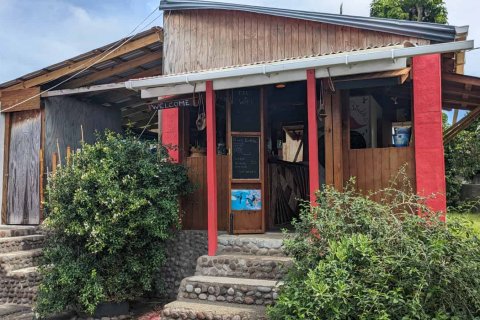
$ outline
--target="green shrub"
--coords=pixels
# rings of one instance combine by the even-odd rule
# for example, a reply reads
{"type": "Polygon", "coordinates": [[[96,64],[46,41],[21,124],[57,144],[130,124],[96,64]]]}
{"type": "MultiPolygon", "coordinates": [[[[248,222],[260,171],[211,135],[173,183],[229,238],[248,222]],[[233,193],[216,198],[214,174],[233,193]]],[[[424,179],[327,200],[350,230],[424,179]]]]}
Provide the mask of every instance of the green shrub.
{"type": "Polygon", "coordinates": [[[348,188],[342,193],[328,187],[318,194],[318,207],[304,206],[298,221],[294,222],[296,233],[289,235],[285,243],[287,253],[294,258],[295,264],[287,278],[276,305],[269,310],[270,319],[471,319],[480,316],[480,242],[466,223],[457,220],[444,224],[438,215],[428,210],[417,197],[395,189],[383,190],[381,204],[372,201],[348,188]],[[417,212],[422,212],[422,217],[418,216],[417,212]]]}
{"type": "Polygon", "coordinates": [[[43,279],[40,285],[36,310],[42,315],[63,311],[67,308],[74,308],[92,314],[99,303],[108,301],[117,302],[134,299],[151,289],[155,274],[164,261],[164,241],[168,239],[179,222],[179,210],[178,197],[190,189],[185,168],[170,161],[166,150],[162,145],[158,151],[152,151],[148,142],[141,141],[131,136],[124,137],[107,131],[94,145],[84,145],[81,152],[75,153],[70,164],[61,168],[49,178],[45,207],[48,213],[44,224],[50,234],[44,250],[44,257],[41,267],[43,279]]]}

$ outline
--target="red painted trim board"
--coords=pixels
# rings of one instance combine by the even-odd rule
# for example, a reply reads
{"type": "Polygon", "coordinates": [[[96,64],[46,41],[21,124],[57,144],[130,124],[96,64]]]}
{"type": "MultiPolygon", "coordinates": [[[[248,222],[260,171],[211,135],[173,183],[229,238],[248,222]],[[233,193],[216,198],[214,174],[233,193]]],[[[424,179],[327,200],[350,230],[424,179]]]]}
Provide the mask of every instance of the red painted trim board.
{"type": "Polygon", "coordinates": [[[434,210],[446,213],[446,187],[444,153],[442,123],[442,97],[441,74],[441,57],[438,53],[431,55],[419,56],[413,58],[413,77],[414,119],[413,124],[414,128],[416,179],[417,193],[422,196],[428,197],[435,194],[435,198],[429,199],[426,203],[434,210]]]}
{"type": "Polygon", "coordinates": [[[217,203],[217,186],[216,163],[216,132],[215,109],[215,94],[213,90],[213,85],[212,81],[206,81],[206,119],[207,141],[207,177],[208,221],[208,255],[213,256],[216,254],[217,246],[217,210],[218,212],[217,203]]]}
{"type": "Polygon", "coordinates": [[[307,99],[308,121],[308,126],[309,170],[310,201],[312,205],[316,205],[316,201],[315,193],[320,189],[319,180],[319,169],[318,146],[318,139],[317,116],[316,107],[317,103],[316,96],[316,85],[315,70],[313,69],[307,71],[307,99]]]}
{"type": "Polygon", "coordinates": [[[169,154],[174,162],[179,162],[179,139],[180,135],[179,128],[179,108],[173,108],[171,109],[165,109],[161,111],[162,113],[161,120],[162,118],[162,144],[169,147],[169,154]]]}

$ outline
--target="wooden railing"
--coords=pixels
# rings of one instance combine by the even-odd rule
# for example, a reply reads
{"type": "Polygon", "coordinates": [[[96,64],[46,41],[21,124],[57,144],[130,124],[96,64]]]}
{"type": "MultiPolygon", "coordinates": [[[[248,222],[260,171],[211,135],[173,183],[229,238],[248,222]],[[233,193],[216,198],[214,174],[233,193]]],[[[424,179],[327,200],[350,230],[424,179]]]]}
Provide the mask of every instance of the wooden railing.
{"type": "Polygon", "coordinates": [[[405,165],[406,175],[410,181],[413,188],[415,187],[415,168],[414,147],[405,147],[403,148],[387,148],[365,149],[353,149],[349,150],[349,166],[345,170],[345,177],[347,181],[350,177],[356,177],[356,188],[365,195],[372,191],[377,191],[385,188],[389,186],[391,181],[397,176],[401,167],[405,165]]]}

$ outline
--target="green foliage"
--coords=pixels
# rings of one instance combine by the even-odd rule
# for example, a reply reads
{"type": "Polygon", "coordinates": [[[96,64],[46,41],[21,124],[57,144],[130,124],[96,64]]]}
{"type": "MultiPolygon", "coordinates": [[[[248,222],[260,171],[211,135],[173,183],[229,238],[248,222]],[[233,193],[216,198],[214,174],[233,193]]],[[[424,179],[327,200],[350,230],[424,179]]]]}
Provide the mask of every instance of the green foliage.
{"type": "Polygon", "coordinates": [[[370,6],[370,15],[374,17],[407,20],[423,22],[431,22],[443,24],[447,24],[447,12],[446,5],[444,0],[373,0],[370,6]]]}
{"type": "MultiPolygon", "coordinates": [[[[473,204],[462,204],[460,200],[460,192],[463,183],[468,182],[480,171],[480,118],[466,129],[460,132],[454,139],[444,146],[445,152],[445,162],[447,189],[447,201],[450,208],[455,208],[454,211],[468,212],[473,204]]],[[[445,115],[444,117],[444,130],[449,128],[445,115]]]]}
{"type": "Polygon", "coordinates": [[[109,301],[119,302],[137,298],[150,289],[156,272],[164,261],[164,241],[168,239],[179,222],[179,211],[178,196],[189,191],[190,187],[185,168],[170,161],[166,149],[160,146],[160,151],[151,151],[150,143],[141,141],[131,136],[124,137],[107,131],[94,145],[84,145],[81,152],[75,153],[70,164],[61,168],[49,178],[45,207],[49,212],[44,224],[50,234],[44,250],[44,259],[41,266],[43,277],[40,287],[36,309],[42,315],[63,311],[67,308],[76,308],[91,314],[99,303],[109,301]]]}
{"type": "Polygon", "coordinates": [[[268,310],[271,319],[430,319],[470,319],[480,316],[480,242],[466,222],[455,220],[447,225],[441,221],[440,217],[422,204],[422,199],[409,193],[391,188],[381,192],[382,198],[381,204],[372,201],[367,197],[356,194],[350,187],[341,193],[327,186],[324,191],[318,193],[318,207],[305,206],[301,212],[299,220],[294,222],[295,233],[288,235],[285,245],[288,254],[294,258],[295,263],[286,280],[276,305],[268,310]],[[417,212],[423,212],[422,218],[418,216],[417,212]]]}

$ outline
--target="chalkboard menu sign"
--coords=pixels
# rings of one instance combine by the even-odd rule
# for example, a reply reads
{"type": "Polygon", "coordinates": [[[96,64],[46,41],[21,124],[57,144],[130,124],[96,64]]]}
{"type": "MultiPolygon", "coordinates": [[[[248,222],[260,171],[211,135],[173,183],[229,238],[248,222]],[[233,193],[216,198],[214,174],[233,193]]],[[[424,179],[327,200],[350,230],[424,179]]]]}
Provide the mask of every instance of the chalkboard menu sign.
{"type": "Polygon", "coordinates": [[[260,179],[260,137],[248,137],[234,136],[232,139],[232,179],[260,179]]]}
{"type": "Polygon", "coordinates": [[[244,88],[240,89],[233,90],[233,97],[231,113],[231,132],[259,132],[261,129],[260,120],[260,93],[259,88],[244,88]]]}

